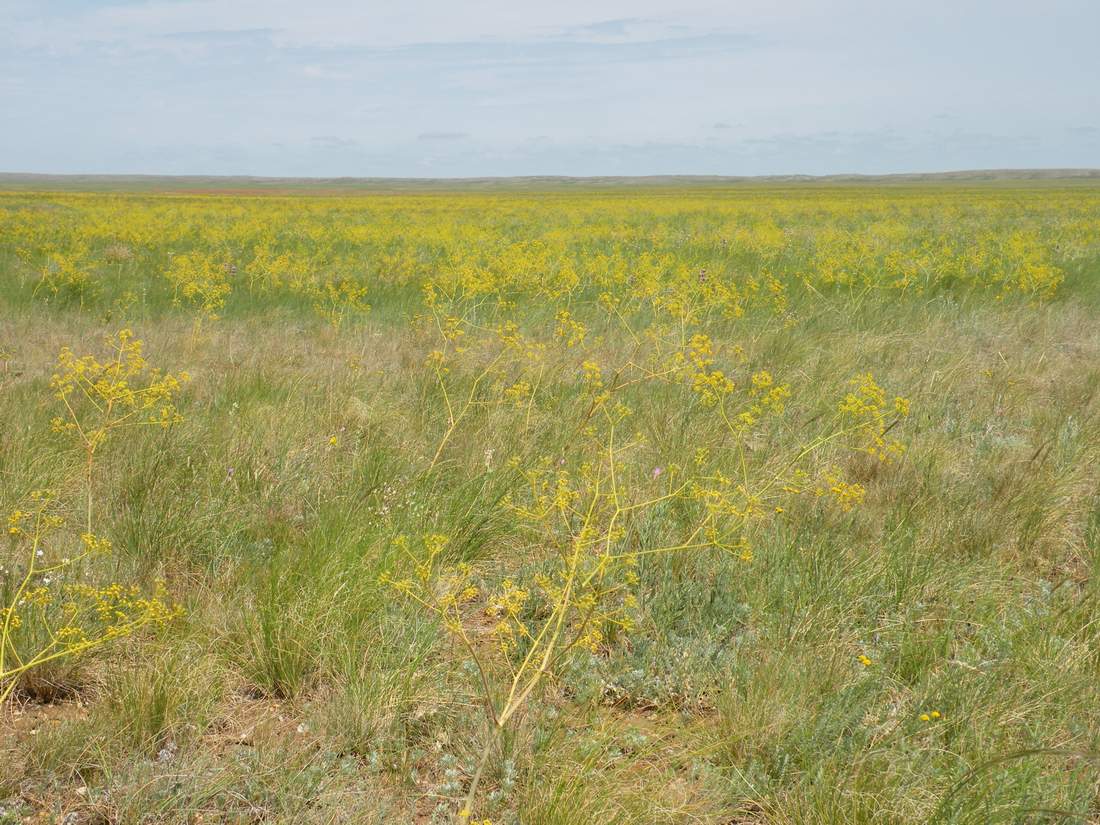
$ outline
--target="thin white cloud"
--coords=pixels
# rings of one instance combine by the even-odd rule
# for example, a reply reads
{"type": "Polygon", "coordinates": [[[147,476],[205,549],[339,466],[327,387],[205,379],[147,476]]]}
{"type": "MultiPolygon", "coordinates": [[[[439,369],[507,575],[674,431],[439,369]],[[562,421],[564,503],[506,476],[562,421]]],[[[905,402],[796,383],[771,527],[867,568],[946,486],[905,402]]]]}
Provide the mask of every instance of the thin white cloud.
{"type": "Polygon", "coordinates": [[[155,0],[138,4],[95,4],[68,15],[42,13],[29,4],[19,4],[14,12],[9,36],[25,45],[69,44],[122,40],[130,43],[186,32],[270,31],[278,45],[297,47],[371,46],[390,47],[413,44],[497,40],[524,40],[553,34],[596,37],[609,21],[626,21],[616,37],[623,40],[627,34],[645,40],[681,19],[691,19],[694,32],[708,31],[739,19],[724,3],[708,2],[695,7],[677,7],[661,0],[601,0],[597,3],[568,0],[544,4],[518,3],[501,0],[472,0],[463,4],[437,0],[411,0],[401,3],[364,3],[357,0],[328,0],[306,4],[291,0],[155,0]]]}
{"type": "Polygon", "coordinates": [[[448,141],[463,140],[470,137],[469,133],[461,132],[433,131],[420,133],[416,138],[421,141],[448,141]]]}

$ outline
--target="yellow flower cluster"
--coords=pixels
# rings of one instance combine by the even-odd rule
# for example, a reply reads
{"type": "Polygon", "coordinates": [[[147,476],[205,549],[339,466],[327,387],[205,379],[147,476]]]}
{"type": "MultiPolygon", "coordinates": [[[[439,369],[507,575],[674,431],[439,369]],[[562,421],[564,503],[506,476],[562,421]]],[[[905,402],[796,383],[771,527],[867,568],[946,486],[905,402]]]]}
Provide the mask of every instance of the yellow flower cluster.
{"type": "Polygon", "coordinates": [[[506,653],[514,650],[519,639],[530,639],[531,635],[526,624],[521,617],[521,613],[529,598],[528,590],[517,586],[511,579],[505,579],[501,585],[501,590],[490,598],[485,608],[485,614],[498,620],[493,630],[493,634],[501,648],[506,653]]]}
{"type": "Polygon", "coordinates": [[[111,429],[134,424],[154,424],[165,427],[181,420],[172,400],[189,377],[187,373],[171,374],[150,368],[143,356],[143,342],[135,339],[131,330],[123,328],[115,337],[107,339],[108,356],[101,362],[93,355],[78,357],[66,346],[58,356],[57,371],[51,379],[51,386],[64,405],[67,415],[54,419],[54,427],[57,431],[77,433],[83,442],[97,444],[103,440],[111,429]]]}
{"type": "Polygon", "coordinates": [[[91,354],[78,357],[66,346],[58,355],[57,372],[52,376],[51,386],[64,408],[64,414],[54,418],[52,424],[54,431],[72,436],[84,451],[87,492],[87,533],[92,532],[93,464],[97,452],[112,431],[140,425],[152,425],[166,428],[182,420],[173,401],[188,378],[188,373],[165,373],[149,366],[143,355],[143,342],[134,338],[131,329],[122,329],[117,335],[106,339],[107,356],[101,361],[91,354]]]}
{"type": "Polygon", "coordinates": [[[21,570],[6,573],[15,576],[6,589],[11,594],[8,603],[0,608],[0,705],[11,693],[25,673],[59,659],[78,655],[147,626],[165,624],[181,614],[181,608],[169,602],[161,582],[152,595],[144,595],[137,587],[114,583],[103,586],[68,580],[84,560],[111,552],[111,543],[106,538],[87,533],[81,536],[81,548],[69,557],[46,551],[47,537],[62,527],[62,520],[53,510],[56,498],[49,492],[37,491],[29,496],[27,509],[14,511],[8,518],[11,540],[22,543],[25,562],[21,570]]]}
{"type": "Polygon", "coordinates": [[[165,273],[165,278],[172,287],[174,300],[178,301],[185,300],[194,305],[200,313],[211,319],[216,318],[231,290],[226,278],[225,267],[217,264],[208,256],[197,253],[174,255],[165,273]]]}
{"type": "Polygon", "coordinates": [[[850,380],[851,390],[840,403],[838,409],[858,431],[863,439],[860,449],[886,463],[904,452],[904,445],[896,439],[888,439],[887,435],[894,427],[899,419],[909,415],[910,401],[902,397],[895,398],[888,404],[885,391],[876,383],[871,373],[864,373],[850,380]],[[891,415],[895,416],[893,421],[889,420],[891,415]]]}

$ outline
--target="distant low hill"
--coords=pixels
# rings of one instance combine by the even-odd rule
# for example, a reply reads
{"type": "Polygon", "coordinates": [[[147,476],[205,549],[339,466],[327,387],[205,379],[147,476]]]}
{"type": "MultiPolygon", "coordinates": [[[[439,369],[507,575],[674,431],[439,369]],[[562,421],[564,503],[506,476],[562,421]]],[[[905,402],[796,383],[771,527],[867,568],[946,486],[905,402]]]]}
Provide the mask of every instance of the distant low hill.
{"type": "Polygon", "coordinates": [[[535,176],[444,178],[334,177],[323,178],[183,175],[105,175],[95,174],[61,175],[30,173],[0,173],[0,189],[85,191],[92,190],[173,191],[222,193],[255,191],[282,192],[396,191],[481,190],[545,190],[686,187],[713,187],[751,185],[959,183],[1064,182],[1100,182],[1100,168],[1067,168],[1063,169],[1000,169],[876,175],[855,174],[738,176],[700,175],[608,176],[535,176]]]}

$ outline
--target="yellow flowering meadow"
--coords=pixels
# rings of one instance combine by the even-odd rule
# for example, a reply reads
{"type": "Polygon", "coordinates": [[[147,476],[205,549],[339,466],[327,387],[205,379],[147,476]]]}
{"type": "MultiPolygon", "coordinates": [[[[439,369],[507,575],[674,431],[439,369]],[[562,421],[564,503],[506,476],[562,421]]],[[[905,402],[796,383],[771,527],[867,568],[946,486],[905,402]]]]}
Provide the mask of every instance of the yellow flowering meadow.
{"type": "Polygon", "coordinates": [[[421,192],[0,192],[0,509],[0,818],[73,812],[90,821],[574,823],[1017,822],[1042,809],[1086,821],[1095,814],[1100,581],[1100,188],[1053,184],[714,186],[421,192]],[[28,733],[23,710],[51,719],[28,733]]]}
{"type": "Polygon", "coordinates": [[[903,188],[893,190],[809,189],[778,193],[765,189],[664,191],[654,194],[424,195],[345,197],[263,197],[126,195],[0,195],[0,253],[18,261],[17,280],[40,301],[109,302],[139,295],[142,302],[168,300],[198,316],[215,317],[230,307],[302,300],[336,325],[396,291],[429,283],[444,294],[515,300],[527,295],[565,304],[556,335],[576,344],[584,333],[571,323],[570,300],[644,301],[673,314],[740,317],[747,312],[788,313],[791,293],[807,291],[824,297],[878,290],[910,295],[981,291],[994,296],[1053,297],[1076,261],[1094,251],[1100,229],[1100,205],[1093,191],[903,188]]]}

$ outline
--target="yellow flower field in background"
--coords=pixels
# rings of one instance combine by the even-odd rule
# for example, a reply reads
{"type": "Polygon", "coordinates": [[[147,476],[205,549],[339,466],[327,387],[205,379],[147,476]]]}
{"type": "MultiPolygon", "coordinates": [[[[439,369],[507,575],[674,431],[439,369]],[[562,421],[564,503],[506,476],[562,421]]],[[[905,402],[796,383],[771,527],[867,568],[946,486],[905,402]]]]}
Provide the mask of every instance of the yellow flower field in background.
{"type": "Polygon", "coordinates": [[[870,290],[922,295],[944,290],[1050,298],[1078,259],[1094,254],[1100,233],[1100,203],[1094,191],[927,188],[863,189],[840,188],[781,191],[754,189],[528,195],[375,195],[356,197],[274,197],[0,194],[0,252],[19,259],[19,278],[41,300],[116,300],[129,293],[150,300],[169,292],[173,302],[207,316],[252,300],[305,299],[332,320],[361,311],[374,294],[431,282],[449,294],[594,299],[603,293],[691,313],[738,315],[763,309],[785,313],[790,292],[807,290],[824,297],[870,290]]]}

